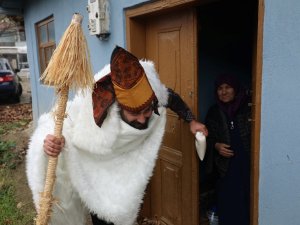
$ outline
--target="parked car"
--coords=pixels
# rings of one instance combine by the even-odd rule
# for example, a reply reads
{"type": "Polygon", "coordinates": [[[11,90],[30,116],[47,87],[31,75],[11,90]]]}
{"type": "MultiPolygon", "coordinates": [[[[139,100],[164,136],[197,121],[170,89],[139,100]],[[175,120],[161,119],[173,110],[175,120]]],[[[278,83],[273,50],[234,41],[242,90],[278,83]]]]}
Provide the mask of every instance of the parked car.
{"type": "Polygon", "coordinates": [[[9,62],[6,58],[0,58],[0,98],[13,100],[14,102],[18,102],[20,101],[20,97],[22,94],[23,89],[21,83],[20,84],[21,79],[20,78],[17,74],[18,70],[13,70],[9,62]]]}

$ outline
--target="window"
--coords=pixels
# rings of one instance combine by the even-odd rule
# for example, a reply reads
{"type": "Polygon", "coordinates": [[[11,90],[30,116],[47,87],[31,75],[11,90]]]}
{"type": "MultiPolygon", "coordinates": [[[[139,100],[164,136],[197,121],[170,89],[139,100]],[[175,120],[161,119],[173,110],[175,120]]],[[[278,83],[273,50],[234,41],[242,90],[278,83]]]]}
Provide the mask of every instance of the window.
{"type": "Polygon", "coordinates": [[[40,68],[40,75],[44,72],[56,47],[55,39],[54,20],[53,16],[50,17],[36,24],[36,32],[38,43],[39,58],[40,68]]]}
{"type": "Polygon", "coordinates": [[[19,37],[20,35],[19,39],[20,37],[20,41],[23,41],[21,42],[26,41],[25,31],[24,30],[20,30],[22,31],[19,31],[19,37]]]}
{"type": "Polygon", "coordinates": [[[10,66],[6,63],[5,64],[6,69],[5,67],[6,70],[11,70],[10,66]]]}

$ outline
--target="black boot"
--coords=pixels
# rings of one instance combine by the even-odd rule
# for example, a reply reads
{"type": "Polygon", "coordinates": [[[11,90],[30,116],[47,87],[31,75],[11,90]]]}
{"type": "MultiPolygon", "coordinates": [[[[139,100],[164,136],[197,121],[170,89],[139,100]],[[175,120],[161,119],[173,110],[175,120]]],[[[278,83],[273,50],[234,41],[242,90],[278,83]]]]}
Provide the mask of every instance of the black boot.
{"type": "Polygon", "coordinates": [[[105,221],[98,218],[96,214],[92,214],[91,212],[91,216],[93,225],[114,225],[114,224],[109,222],[109,223],[105,221]]]}

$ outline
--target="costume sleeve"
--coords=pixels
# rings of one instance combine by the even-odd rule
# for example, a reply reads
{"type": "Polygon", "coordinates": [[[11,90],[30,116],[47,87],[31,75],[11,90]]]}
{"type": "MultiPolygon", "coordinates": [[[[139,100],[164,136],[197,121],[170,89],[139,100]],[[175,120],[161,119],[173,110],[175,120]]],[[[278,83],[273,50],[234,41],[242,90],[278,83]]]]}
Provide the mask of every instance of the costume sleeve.
{"type": "Polygon", "coordinates": [[[169,97],[168,98],[168,102],[166,106],[165,107],[169,108],[176,113],[179,117],[180,118],[187,122],[190,122],[195,119],[195,117],[188,106],[187,105],[177,93],[172,90],[173,89],[168,88],[169,97]]]}
{"type": "Polygon", "coordinates": [[[40,196],[40,193],[44,190],[44,185],[48,159],[46,155],[43,150],[43,141],[47,134],[51,133],[54,129],[54,125],[53,120],[49,114],[44,114],[39,118],[37,127],[34,132],[30,139],[29,146],[26,157],[26,168],[28,183],[33,195],[33,200],[37,209],[40,196]]]}
{"type": "MultiPolygon", "coordinates": [[[[51,217],[49,225],[78,224],[85,224],[86,216],[86,209],[83,204],[72,184],[71,184],[65,158],[65,152],[68,152],[66,148],[59,156],[55,174],[56,174],[55,184],[53,192],[54,199],[58,199],[58,204],[53,204],[51,217]]],[[[46,135],[53,132],[54,128],[53,113],[49,113],[41,116],[38,122],[38,124],[30,140],[29,146],[26,157],[26,173],[29,187],[31,190],[36,210],[39,208],[39,202],[41,194],[44,190],[45,181],[48,162],[48,158],[43,150],[44,139],[46,135]]],[[[66,137],[66,147],[68,143],[68,141],[66,137]]],[[[65,133],[63,133],[64,137],[65,133]]]]}

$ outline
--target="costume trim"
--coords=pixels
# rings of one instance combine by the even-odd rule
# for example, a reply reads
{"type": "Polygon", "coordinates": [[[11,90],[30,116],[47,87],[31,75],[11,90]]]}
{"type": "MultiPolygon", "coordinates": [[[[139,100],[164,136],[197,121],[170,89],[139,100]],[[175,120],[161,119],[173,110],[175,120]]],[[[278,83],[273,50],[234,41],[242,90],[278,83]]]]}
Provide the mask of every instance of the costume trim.
{"type": "Polygon", "coordinates": [[[131,111],[134,112],[138,112],[143,109],[150,105],[152,101],[155,97],[154,92],[153,92],[151,87],[145,74],[143,74],[143,75],[139,81],[132,87],[128,89],[123,88],[118,85],[114,82],[113,81],[114,88],[118,103],[119,103],[121,107],[131,111]]]}

